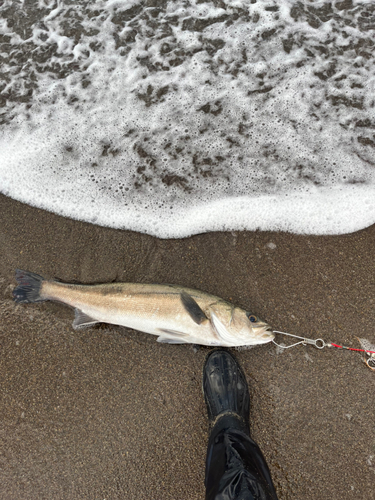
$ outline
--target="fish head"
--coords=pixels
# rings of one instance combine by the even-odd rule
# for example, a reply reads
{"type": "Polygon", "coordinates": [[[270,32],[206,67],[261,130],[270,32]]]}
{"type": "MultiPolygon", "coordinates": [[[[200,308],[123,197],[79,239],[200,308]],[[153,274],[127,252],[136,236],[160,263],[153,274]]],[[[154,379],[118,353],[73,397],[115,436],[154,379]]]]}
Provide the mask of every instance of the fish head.
{"type": "Polygon", "coordinates": [[[230,305],[230,307],[222,307],[211,310],[211,321],[216,331],[219,338],[223,343],[222,345],[233,346],[237,346],[254,345],[267,343],[273,340],[275,336],[270,326],[255,315],[246,311],[241,308],[230,305]]]}
{"type": "Polygon", "coordinates": [[[265,322],[255,315],[240,308],[234,308],[232,321],[233,327],[237,329],[239,338],[244,342],[242,345],[262,344],[267,343],[273,340],[275,336],[270,325],[265,322]]]}

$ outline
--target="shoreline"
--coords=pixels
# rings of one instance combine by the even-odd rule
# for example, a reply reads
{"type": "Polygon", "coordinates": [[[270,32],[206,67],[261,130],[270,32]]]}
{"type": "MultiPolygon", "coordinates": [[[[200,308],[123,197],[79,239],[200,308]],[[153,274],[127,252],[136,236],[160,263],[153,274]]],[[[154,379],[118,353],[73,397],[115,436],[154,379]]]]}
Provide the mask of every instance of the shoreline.
{"type": "MultiPolygon", "coordinates": [[[[335,186],[305,189],[299,192],[257,195],[250,199],[244,196],[230,196],[203,202],[193,198],[186,200],[179,207],[167,206],[163,209],[159,206],[154,210],[151,206],[147,208],[135,205],[131,208],[120,207],[120,212],[113,206],[99,212],[104,202],[93,206],[91,210],[87,210],[87,203],[79,201],[73,206],[71,202],[65,206],[63,198],[53,209],[46,204],[29,205],[27,200],[20,203],[69,219],[106,228],[130,232],[136,232],[160,239],[183,239],[213,232],[256,232],[286,232],[293,235],[314,236],[340,236],[360,231],[374,224],[375,220],[375,206],[373,202],[375,190],[372,186],[354,184],[346,186],[335,186]],[[358,199],[361,200],[362,211],[358,211],[358,199]]],[[[78,192],[78,200],[83,194],[78,192]]]]}

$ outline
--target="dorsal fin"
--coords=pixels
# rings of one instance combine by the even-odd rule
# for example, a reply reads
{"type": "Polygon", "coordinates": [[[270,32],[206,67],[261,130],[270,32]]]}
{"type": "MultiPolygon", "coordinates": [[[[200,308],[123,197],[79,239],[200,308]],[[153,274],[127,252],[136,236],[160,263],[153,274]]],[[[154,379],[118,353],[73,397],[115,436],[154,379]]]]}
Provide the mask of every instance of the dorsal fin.
{"type": "Polygon", "coordinates": [[[207,317],[196,301],[186,291],[182,291],[180,295],[183,304],[185,309],[189,314],[194,321],[199,325],[204,321],[208,319],[207,317]]]}

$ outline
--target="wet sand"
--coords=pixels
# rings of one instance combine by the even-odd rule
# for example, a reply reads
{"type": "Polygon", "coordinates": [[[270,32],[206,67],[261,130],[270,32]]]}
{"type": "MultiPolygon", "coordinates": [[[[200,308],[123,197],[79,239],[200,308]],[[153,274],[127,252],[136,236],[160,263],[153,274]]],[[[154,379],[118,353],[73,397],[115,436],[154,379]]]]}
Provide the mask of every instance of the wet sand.
{"type": "MultiPolygon", "coordinates": [[[[180,240],[161,240],[145,235],[99,227],[66,219],[0,196],[0,400],[0,499],[120,499],[191,500],[204,498],[204,467],[208,428],[201,388],[202,366],[209,349],[158,344],[153,336],[106,324],[79,331],[72,330],[73,310],[54,303],[15,305],[11,296],[16,268],[33,271],[46,277],[86,283],[117,281],[176,283],[210,292],[255,312],[276,329],[359,348],[356,336],[375,342],[374,317],[375,280],[374,275],[375,226],[351,235],[328,237],[300,236],[283,233],[255,232],[211,233],[180,240]]],[[[251,431],[268,460],[280,500],[374,499],[375,441],[373,430],[373,395],[375,376],[362,361],[362,354],[329,348],[319,350],[311,346],[300,346],[281,352],[271,344],[236,353],[246,373],[251,390],[251,431]]]]}

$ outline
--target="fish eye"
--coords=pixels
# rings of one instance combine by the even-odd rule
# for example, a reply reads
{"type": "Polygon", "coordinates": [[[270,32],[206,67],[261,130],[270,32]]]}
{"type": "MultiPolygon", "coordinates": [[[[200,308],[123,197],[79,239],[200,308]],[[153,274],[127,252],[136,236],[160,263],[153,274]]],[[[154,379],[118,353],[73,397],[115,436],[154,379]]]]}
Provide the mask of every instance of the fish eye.
{"type": "Polygon", "coordinates": [[[257,317],[256,316],[252,314],[248,314],[248,318],[250,322],[255,322],[257,321],[257,317]]]}

